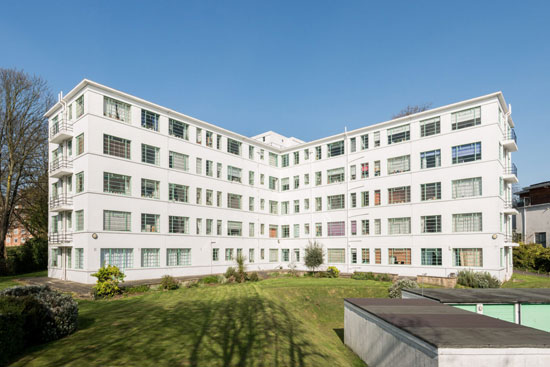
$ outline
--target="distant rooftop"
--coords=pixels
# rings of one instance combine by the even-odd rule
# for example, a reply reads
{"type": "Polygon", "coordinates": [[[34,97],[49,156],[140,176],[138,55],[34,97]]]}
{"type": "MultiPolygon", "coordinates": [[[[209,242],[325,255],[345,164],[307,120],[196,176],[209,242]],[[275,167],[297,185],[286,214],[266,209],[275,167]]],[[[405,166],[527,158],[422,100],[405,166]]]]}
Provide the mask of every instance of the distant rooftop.
{"type": "Polygon", "coordinates": [[[550,181],[546,181],[538,183],[522,188],[521,190],[516,192],[515,194],[521,194],[528,193],[530,189],[546,188],[550,188],[550,181]]]}
{"type": "Polygon", "coordinates": [[[550,333],[467,311],[431,300],[419,299],[351,298],[346,298],[344,302],[350,304],[438,348],[550,348],[550,333]]]}
{"type": "Polygon", "coordinates": [[[275,147],[280,149],[283,148],[288,148],[297,145],[305,143],[305,142],[301,140],[294,137],[286,137],[273,131],[269,131],[252,137],[251,138],[264,143],[275,147]]]}
{"type": "Polygon", "coordinates": [[[406,292],[418,295],[444,303],[487,303],[504,304],[517,303],[550,303],[550,288],[517,289],[498,288],[493,289],[405,289],[406,292]]]}

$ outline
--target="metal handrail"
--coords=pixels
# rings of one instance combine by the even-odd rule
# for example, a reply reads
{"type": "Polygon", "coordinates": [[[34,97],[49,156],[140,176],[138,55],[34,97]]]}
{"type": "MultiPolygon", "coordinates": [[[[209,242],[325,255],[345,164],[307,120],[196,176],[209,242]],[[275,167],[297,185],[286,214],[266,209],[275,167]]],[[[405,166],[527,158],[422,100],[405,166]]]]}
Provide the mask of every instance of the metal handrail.
{"type": "Polygon", "coordinates": [[[504,140],[515,140],[513,141],[517,143],[517,136],[514,129],[510,129],[507,133],[504,133],[504,140]]]}
{"type": "Polygon", "coordinates": [[[66,194],[62,194],[60,195],[54,196],[50,198],[50,207],[51,209],[65,205],[72,205],[72,196],[70,196],[66,194]]]}
{"type": "Polygon", "coordinates": [[[58,134],[62,132],[71,132],[72,134],[73,128],[72,124],[68,123],[63,118],[62,120],[55,123],[50,127],[50,138],[54,137],[58,134]]]}
{"type": "Polygon", "coordinates": [[[62,168],[72,168],[72,161],[67,159],[68,158],[57,158],[50,163],[50,172],[52,172],[62,168]]]}
{"type": "Polygon", "coordinates": [[[67,243],[72,242],[73,237],[73,233],[71,232],[64,232],[66,231],[62,232],[50,233],[48,237],[48,241],[51,243],[67,243]]]}
{"type": "Polygon", "coordinates": [[[512,162],[511,166],[505,167],[504,170],[504,174],[511,174],[515,176],[517,176],[517,166],[513,163],[512,162]]]}

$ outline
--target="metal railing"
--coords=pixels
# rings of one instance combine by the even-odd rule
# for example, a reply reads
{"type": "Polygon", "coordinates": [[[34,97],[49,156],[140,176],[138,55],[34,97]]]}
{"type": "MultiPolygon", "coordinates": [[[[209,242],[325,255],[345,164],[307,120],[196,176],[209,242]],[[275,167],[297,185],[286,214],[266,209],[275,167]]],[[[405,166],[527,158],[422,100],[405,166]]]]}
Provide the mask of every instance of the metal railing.
{"type": "Polygon", "coordinates": [[[57,158],[50,163],[50,173],[54,173],[53,172],[63,168],[70,169],[72,169],[72,161],[67,159],[68,158],[57,158]]]}
{"type": "Polygon", "coordinates": [[[54,209],[63,206],[68,205],[72,205],[72,196],[66,195],[68,194],[61,194],[63,195],[58,195],[50,198],[50,209],[54,209]]]}
{"type": "Polygon", "coordinates": [[[517,145],[517,137],[514,129],[510,129],[507,133],[504,133],[504,140],[514,140],[514,143],[515,141],[517,145]]]}
{"type": "Polygon", "coordinates": [[[73,129],[72,124],[69,123],[62,118],[60,113],[60,120],[59,120],[52,124],[50,128],[50,139],[54,138],[57,134],[64,132],[68,133],[72,133],[73,129]]]}
{"type": "Polygon", "coordinates": [[[68,243],[72,242],[73,237],[73,233],[71,232],[57,232],[53,233],[50,233],[48,237],[48,242],[58,244],[63,243],[68,243]]]}
{"type": "Polygon", "coordinates": [[[504,170],[504,174],[509,175],[509,174],[513,175],[517,177],[517,169],[516,165],[512,163],[511,166],[505,167],[504,170]]]}

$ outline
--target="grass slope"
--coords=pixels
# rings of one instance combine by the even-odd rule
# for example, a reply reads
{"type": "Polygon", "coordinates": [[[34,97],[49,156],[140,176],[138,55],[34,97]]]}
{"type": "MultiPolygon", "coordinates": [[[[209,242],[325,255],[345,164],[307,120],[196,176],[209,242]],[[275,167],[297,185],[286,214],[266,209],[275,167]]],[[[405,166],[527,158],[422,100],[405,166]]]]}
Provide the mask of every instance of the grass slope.
{"type": "Polygon", "coordinates": [[[150,292],[142,295],[113,300],[80,301],[79,331],[67,338],[36,348],[13,365],[18,366],[111,366],[115,365],[138,366],[364,366],[363,362],[342,343],[343,331],[343,297],[387,297],[387,288],[391,283],[346,279],[276,278],[254,283],[185,289],[168,292],[150,292]]]}
{"type": "Polygon", "coordinates": [[[21,284],[15,281],[15,279],[27,277],[42,277],[47,276],[47,270],[43,270],[45,271],[33,272],[35,273],[29,273],[12,276],[1,276],[0,279],[0,290],[14,286],[21,285],[21,284]]]}
{"type": "Polygon", "coordinates": [[[548,277],[533,275],[513,274],[512,279],[502,284],[502,288],[550,288],[550,277],[548,277]]]}

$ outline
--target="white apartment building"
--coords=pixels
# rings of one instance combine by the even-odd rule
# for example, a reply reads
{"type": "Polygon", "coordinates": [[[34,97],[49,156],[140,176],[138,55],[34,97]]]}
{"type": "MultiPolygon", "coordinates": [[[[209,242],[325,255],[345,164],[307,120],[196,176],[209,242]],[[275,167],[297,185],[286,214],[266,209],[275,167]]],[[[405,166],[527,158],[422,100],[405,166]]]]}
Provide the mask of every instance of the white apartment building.
{"type": "Polygon", "coordinates": [[[120,266],[129,280],[158,278],[164,275],[181,276],[223,273],[239,252],[246,256],[249,270],[287,269],[292,264],[303,270],[304,249],[311,240],[324,245],[325,265],[336,265],[342,272],[367,271],[415,275],[447,276],[466,268],[489,272],[504,280],[512,275],[512,223],[511,184],[518,181],[510,154],[518,149],[509,110],[501,92],[495,93],[308,142],[270,132],[249,138],[88,80],[84,80],[47,112],[50,123],[50,251],[49,276],[89,284],[97,280],[91,276],[103,263],[120,266]]]}

